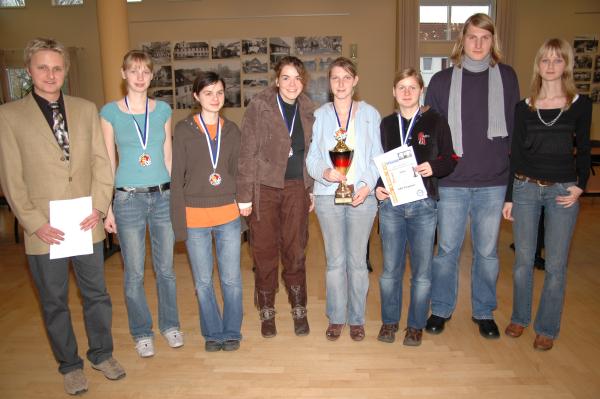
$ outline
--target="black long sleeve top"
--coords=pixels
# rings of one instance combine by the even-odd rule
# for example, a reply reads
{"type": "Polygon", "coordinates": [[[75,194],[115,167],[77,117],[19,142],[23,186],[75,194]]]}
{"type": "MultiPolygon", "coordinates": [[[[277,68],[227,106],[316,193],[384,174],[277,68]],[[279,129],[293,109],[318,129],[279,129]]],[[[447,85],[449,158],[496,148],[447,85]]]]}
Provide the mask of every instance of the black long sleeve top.
{"type": "MultiPolygon", "coordinates": [[[[446,121],[441,115],[428,107],[422,107],[420,115],[414,124],[409,141],[407,145],[412,146],[418,164],[429,162],[431,166],[433,175],[429,177],[423,177],[423,182],[429,197],[439,200],[438,189],[438,178],[446,176],[454,170],[457,158],[453,150],[450,130],[446,121]]],[[[398,119],[398,114],[394,112],[382,120],[380,127],[382,148],[386,152],[401,146],[400,129],[398,119]]],[[[405,131],[408,127],[410,121],[405,119],[402,123],[405,131]]],[[[377,182],[377,187],[384,187],[381,177],[377,182]]]]}
{"type": "MultiPolygon", "coordinates": [[[[509,182],[506,194],[506,202],[512,202],[512,190],[514,173],[518,173],[534,179],[541,179],[559,183],[571,182],[575,181],[578,187],[585,190],[590,171],[590,135],[592,112],[592,104],[588,96],[578,95],[569,108],[562,113],[554,125],[548,126],[542,123],[536,111],[531,109],[526,100],[520,101],[517,105],[515,113],[515,126],[512,139],[510,161],[510,171],[509,182]]],[[[560,109],[539,109],[541,117],[547,124],[559,115],[560,109]]]]}

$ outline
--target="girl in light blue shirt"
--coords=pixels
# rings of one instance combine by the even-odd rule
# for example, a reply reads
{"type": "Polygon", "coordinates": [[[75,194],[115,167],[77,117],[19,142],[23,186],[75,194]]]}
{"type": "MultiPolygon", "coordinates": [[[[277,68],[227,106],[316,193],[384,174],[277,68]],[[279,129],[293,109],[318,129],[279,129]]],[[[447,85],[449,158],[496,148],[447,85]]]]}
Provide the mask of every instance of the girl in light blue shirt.
{"type": "Polygon", "coordinates": [[[327,315],[329,319],[329,326],[326,331],[326,338],[333,341],[338,339],[345,325],[349,324],[351,339],[360,341],[365,337],[364,324],[365,305],[369,282],[366,261],[367,244],[377,209],[377,202],[374,196],[374,190],[379,176],[373,158],[383,152],[380,140],[380,116],[376,109],[363,101],[354,101],[353,96],[358,80],[355,65],[348,58],[340,57],[329,66],[329,78],[333,101],[322,106],[315,112],[315,123],[313,127],[313,138],[307,158],[307,171],[314,179],[315,208],[324,238],[327,263],[326,279],[327,295],[327,315]],[[353,152],[353,158],[346,175],[333,168],[329,153],[339,141],[343,141],[353,152]],[[353,187],[353,195],[348,205],[337,205],[334,201],[335,191],[342,180],[353,187]]]}

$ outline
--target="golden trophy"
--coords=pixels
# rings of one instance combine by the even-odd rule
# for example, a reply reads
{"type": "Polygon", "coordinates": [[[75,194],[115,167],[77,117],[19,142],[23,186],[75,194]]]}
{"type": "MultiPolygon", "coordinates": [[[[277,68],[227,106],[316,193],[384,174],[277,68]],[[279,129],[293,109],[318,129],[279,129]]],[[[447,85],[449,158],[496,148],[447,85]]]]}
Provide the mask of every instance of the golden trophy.
{"type": "MultiPolygon", "coordinates": [[[[344,140],[339,140],[333,149],[329,151],[331,161],[335,169],[342,174],[346,175],[351,165],[354,151],[347,146],[344,140]]],[[[353,199],[353,185],[348,185],[344,182],[341,182],[335,192],[334,200],[335,204],[350,204],[353,199]]]]}

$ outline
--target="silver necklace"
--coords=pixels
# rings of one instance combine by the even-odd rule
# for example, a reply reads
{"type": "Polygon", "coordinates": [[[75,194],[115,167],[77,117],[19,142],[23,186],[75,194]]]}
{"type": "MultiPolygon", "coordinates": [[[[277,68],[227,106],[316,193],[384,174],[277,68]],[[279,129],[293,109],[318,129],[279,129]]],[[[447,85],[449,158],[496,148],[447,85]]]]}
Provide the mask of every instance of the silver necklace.
{"type": "Polygon", "coordinates": [[[564,110],[562,107],[559,113],[554,119],[549,122],[544,121],[540,113],[539,108],[536,109],[536,110],[538,118],[545,126],[550,127],[554,125],[558,120],[562,114],[564,110]]]}

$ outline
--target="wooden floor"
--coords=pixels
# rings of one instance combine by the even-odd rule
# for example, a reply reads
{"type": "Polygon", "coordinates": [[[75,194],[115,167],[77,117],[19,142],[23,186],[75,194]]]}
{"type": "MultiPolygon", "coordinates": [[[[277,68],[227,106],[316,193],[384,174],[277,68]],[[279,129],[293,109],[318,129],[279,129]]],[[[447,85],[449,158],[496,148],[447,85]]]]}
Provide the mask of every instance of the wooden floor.
{"type": "MultiPolygon", "coordinates": [[[[308,337],[294,337],[289,309],[283,290],[276,296],[278,337],[264,340],[260,335],[257,312],[252,306],[253,278],[247,244],[243,248],[244,314],[242,346],[238,352],[204,352],[192,279],[183,245],[177,244],[175,257],[181,323],[186,339],[184,348],[170,349],[160,336],[156,341],[156,355],[149,359],[138,358],[129,335],[122,288],[122,263],[119,254],[106,263],[106,276],[113,303],[113,331],[116,357],[126,368],[127,378],[115,382],[107,381],[86,362],[85,370],[91,384],[86,398],[145,398],[400,398],[600,398],[600,198],[585,198],[571,252],[561,335],[553,350],[543,354],[532,349],[534,334],[530,327],[519,340],[506,337],[493,341],[482,339],[470,318],[470,245],[466,245],[461,261],[460,294],[456,312],[441,336],[424,335],[423,345],[416,348],[402,346],[402,336],[393,345],[376,341],[380,320],[378,277],[381,270],[381,248],[375,232],[371,243],[371,257],[375,270],[370,276],[365,341],[357,343],[350,340],[347,329],[339,342],[328,342],[323,335],[328,322],[325,315],[324,252],[318,222],[311,216],[308,256],[309,316],[312,332],[308,337]]],[[[12,215],[3,207],[0,211],[0,392],[0,398],[58,398],[66,396],[44,332],[36,297],[28,271],[22,245],[13,244],[12,215]]],[[[511,269],[514,254],[508,249],[512,238],[510,224],[503,222],[499,247],[501,263],[496,319],[502,331],[509,320],[512,300],[511,269]]],[[[73,320],[82,355],[87,350],[79,297],[75,285],[71,282],[70,300],[73,320]]],[[[146,288],[156,318],[156,293],[153,274],[147,262],[146,288]]],[[[536,304],[543,272],[535,271],[536,304]]],[[[400,325],[407,323],[405,310],[400,325]]]]}

